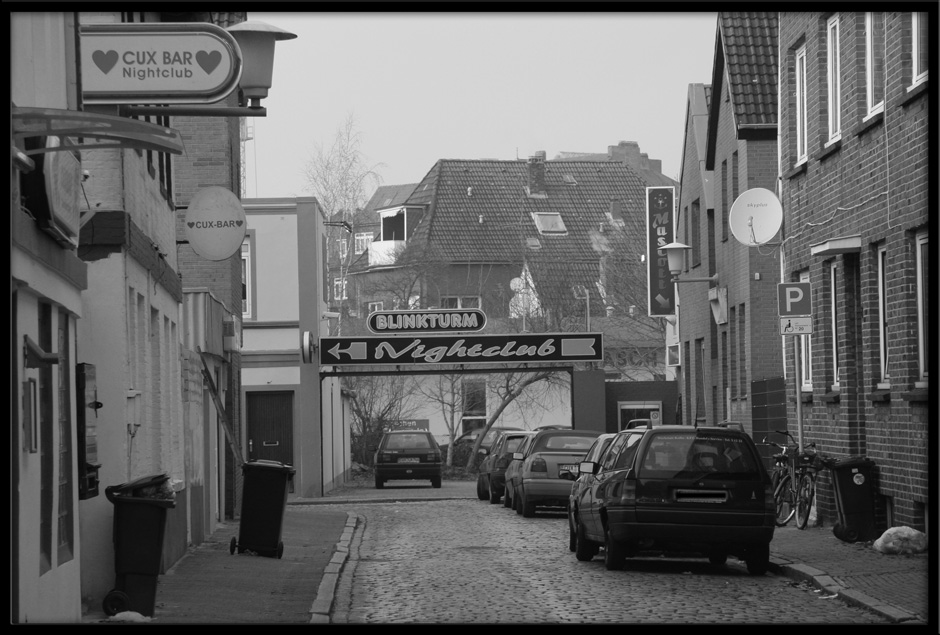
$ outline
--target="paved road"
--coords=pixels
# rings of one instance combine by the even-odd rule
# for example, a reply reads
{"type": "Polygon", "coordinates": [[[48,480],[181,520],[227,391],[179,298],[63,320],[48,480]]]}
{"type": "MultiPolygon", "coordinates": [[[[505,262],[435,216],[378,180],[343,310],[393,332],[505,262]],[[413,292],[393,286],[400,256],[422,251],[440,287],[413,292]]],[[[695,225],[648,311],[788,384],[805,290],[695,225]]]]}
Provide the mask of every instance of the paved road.
{"type": "Polygon", "coordinates": [[[600,556],[589,562],[578,562],[568,548],[568,533],[565,515],[541,512],[528,520],[505,508],[475,500],[456,500],[343,505],[360,516],[360,527],[351,543],[348,561],[337,588],[332,621],[339,623],[568,623],[599,622],[682,623],[887,624],[884,618],[820,593],[810,585],[774,575],[749,576],[743,563],[731,558],[724,568],[714,568],[704,559],[644,558],[630,559],[624,571],[606,571],[600,556]]]}

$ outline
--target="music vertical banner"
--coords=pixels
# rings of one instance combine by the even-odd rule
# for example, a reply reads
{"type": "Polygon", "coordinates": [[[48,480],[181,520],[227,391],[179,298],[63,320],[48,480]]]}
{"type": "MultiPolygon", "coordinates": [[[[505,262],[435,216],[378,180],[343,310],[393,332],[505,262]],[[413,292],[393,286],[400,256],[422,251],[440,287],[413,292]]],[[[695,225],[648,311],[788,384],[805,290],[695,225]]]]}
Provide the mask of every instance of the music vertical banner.
{"type": "Polygon", "coordinates": [[[671,282],[672,276],[669,270],[667,256],[660,248],[674,241],[674,207],[675,195],[673,186],[647,187],[647,255],[648,291],[648,316],[675,316],[675,284],[671,282]]]}

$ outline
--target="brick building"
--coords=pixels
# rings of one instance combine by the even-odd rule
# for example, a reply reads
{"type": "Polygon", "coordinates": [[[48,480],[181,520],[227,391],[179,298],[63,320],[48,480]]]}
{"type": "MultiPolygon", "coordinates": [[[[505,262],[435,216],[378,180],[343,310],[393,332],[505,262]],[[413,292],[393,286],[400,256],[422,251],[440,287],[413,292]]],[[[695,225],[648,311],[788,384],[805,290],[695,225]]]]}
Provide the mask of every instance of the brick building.
{"type": "MultiPolygon", "coordinates": [[[[784,281],[809,281],[812,291],[813,333],[785,351],[788,377],[798,349],[802,380],[799,394],[805,438],[834,456],[864,455],[875,461],[876,520],[879,528],[903,524],[925,531],[928,517],[928,436],[936,432],[929,425],[929,359],[935,347],[935,329],[928,322],[929,218],[928,195],[928,13],[901,12],[797,12],[780,14],[780,138],[781,199],[786,215],[782,273],[784,281]]],[[[817,506],[820,517],[831,521],[837,515],[827,473],[822,473],[817,506]]],[[[792,377],[787,386],[788,417],[795,421],[796,391],[792,377]]]]}

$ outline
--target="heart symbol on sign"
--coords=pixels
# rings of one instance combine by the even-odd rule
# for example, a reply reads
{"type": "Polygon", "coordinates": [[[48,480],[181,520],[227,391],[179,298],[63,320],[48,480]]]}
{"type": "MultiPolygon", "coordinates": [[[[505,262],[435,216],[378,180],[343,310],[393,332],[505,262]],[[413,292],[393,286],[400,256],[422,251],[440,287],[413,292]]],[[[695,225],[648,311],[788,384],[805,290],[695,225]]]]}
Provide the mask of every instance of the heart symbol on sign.
{"type": "Polygon", "coordinates": [[[241,227],[243,223],[243,221],[239,220],[235,220],[236,226],[241,227]]]}
{"type": "Polygon", "coordinates": [[[196,61],[207,74],[211,74],[220,63],[222,58],[221,52],[217,51],[208,52],[204,51],[198,51],[196,54],[196,61]]]}
{"type": "Polygon", "coordinates": [[[187,224],[189,228],[193,228],[195,224],[194,222],[187,222],[187,224]]]}
{"type": "Polygon", "coordinates": [[[118,60],[119,56],[117,52],[113,50],[106,52],[98,50],[93,52],[92,57],[93,61],[104,74],[106,74],[114,67],[118,60]]]}

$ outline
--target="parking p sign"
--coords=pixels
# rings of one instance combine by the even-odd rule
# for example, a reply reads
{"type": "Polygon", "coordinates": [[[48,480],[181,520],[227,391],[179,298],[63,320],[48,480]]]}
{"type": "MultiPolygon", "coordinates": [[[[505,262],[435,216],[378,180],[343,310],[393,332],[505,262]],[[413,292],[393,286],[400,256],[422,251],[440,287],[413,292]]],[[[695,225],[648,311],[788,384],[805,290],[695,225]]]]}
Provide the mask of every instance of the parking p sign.
{"type": "Polygon", "coordinates": [[[794,282],[790,283],[778,283],[778,313],[780,317],[795,316],[807,316],[812,315],[811,286],[809,282],[794,282]]]}

